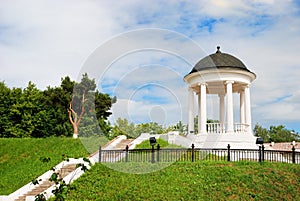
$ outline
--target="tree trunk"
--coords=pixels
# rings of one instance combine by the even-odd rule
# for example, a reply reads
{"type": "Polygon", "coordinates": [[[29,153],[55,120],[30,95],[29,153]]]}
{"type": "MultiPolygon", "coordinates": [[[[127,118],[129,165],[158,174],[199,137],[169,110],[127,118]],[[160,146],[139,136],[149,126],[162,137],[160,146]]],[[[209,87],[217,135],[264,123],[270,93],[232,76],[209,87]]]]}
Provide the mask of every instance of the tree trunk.
{"type": "Polygon", "coordinates": [[[81,102],[82,106],[81,104],[81,112],[78,118],[78,114],[73,110],[72,105],[72,100],[71,100],[69,105],[68,112],[69,119],[73,127],[73,138],[78,138],[78,127],[85,111],[84,104],[86,100],[85,98],[85,94],[83,94],[81,102]]]}
{"type": "Polygon", "coordinates": [[[78,125],[76,123],[72,124],[73,126],[73,137],[74,139],[78,138],[78,125]]]}

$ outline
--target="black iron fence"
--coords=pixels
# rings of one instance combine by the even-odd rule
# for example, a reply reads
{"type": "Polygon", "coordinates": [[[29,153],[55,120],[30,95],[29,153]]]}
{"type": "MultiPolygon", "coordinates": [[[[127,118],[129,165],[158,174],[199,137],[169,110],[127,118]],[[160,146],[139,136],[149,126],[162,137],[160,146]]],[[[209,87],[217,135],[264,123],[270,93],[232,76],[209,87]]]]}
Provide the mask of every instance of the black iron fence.
{"type": "Polygon", "coordinates": [[[221,161],[239,161],[243,160],[260,162],[267,161],[276,162],[295,163],[300,164],[300,152],[296,151],[294,147],[289,151],[269,150],[265,150],[265,147],[263,145],[258,148],[260,149],[231,149],[229,144],[226,149],[213,149],[195,148],[193,143],[192,148],[165,148],[161,149],[159,145],[155,148],[149,149],[134,149],[130,150],[127,145],[124,150],[103,150],[99,149],[99,162],[149,162],[153,163],[160,162],[191,161],[192,162],[204,160],[221,161]]]}

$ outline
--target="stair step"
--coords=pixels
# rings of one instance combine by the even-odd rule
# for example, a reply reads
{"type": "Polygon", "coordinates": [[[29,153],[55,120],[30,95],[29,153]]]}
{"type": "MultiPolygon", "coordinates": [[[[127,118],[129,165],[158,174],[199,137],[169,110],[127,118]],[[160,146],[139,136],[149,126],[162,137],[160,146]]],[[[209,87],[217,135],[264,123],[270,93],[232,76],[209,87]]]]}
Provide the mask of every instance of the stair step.
{"type": "Polygon", "coordinates": [[[117,149],[125,149],[127,145],[128,145],[135,139],[124,139],[120,141],[115,147],[117,149]]]}
{"type": "MultiPolygon", "coordinates": [[[[26,193],[26,194],[21,196],[14,200],[17,201],[24,201],[26,200],[26,196],[35,196],[41,193],[42,193],[56,183],[52,182],[51,182],[47,180],[44,181],[43,181],[32,190],[31,191],[26,193]]],[[[63,166],[59,171],[59,176],[62,178],[66,177],[69,174],[76,169],[76,164],[70,164],[63,166]]]]}

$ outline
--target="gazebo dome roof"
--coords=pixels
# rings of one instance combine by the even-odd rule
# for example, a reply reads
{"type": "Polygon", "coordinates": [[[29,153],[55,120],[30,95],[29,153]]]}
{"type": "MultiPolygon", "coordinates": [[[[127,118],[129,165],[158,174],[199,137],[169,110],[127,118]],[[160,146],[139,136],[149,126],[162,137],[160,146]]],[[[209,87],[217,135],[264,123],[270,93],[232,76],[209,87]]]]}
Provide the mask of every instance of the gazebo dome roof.
{"type": "Polygon", "coordinates": [[[239,69],[244,70],[250,72],[247,68],[242,61],[235,57],[229,54],[223,53],[220,51],[220,47],[218,45],[216,53],[210,55],[205,57],[198,62],[193,68],[192,70],[189,74],[196,72],[213,68],[216,68],[221,69],[219,68],[226,69],[239,69]]]}

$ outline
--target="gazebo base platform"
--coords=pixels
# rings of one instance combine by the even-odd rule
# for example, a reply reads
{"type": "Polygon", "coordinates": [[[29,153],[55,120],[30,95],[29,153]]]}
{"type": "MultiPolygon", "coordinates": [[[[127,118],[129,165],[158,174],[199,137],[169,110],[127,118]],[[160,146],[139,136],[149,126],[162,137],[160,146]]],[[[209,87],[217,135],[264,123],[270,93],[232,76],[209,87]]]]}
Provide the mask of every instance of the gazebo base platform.
{"type": "Polygon", "coordinates": [[[230,148],[233,149],[258,149],[258,145],[256,145],[256,137],[255,137],[250,133],[236,134],[238,133],[227,133],[217,134],[219,133],[214,134],[210,133],[211,134],[191,134],[187,136],[195,145],[195,147],[200,148],[227,148],[228,144],[230,144],[230,148]]]}

